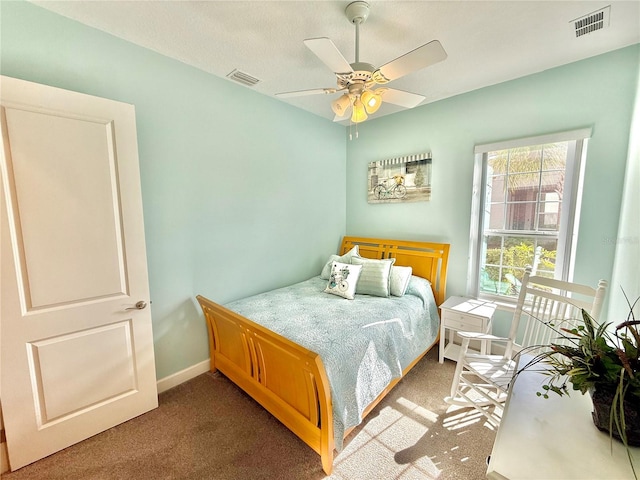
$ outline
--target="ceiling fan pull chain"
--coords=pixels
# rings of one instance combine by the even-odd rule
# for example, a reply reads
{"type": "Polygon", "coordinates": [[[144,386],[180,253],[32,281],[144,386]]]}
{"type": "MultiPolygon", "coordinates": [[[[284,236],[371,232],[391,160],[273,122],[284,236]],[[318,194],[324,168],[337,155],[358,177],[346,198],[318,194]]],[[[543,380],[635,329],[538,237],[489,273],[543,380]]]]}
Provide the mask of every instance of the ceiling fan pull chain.
{"type": "MultiPolygon", "coordinates": [[[[349,127],[349,140],[352,141],[353,139],[352,128],[354,124],[353,122],[350,122],[349,127]]],[[[355,137],[357,140],[359,136],[358,127],[358,123],[355,123],[355,137]]]]}

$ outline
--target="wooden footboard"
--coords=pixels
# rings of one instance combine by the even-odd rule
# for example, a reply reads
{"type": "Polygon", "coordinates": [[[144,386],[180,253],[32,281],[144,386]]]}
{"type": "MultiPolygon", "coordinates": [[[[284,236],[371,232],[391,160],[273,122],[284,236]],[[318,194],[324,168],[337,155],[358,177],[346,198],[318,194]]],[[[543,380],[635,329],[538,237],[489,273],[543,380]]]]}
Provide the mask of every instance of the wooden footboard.
{"type": "Polygon", "coordinates": [[[208,324],[211,362],[211,371],[219,370],[260,404],[321,456],[323,470],[328,474],[332,473],[334,442],[332,405],[328,380],[319,355],[201,296],[197,296],[208,324]]]}
{"type": "MultiPolygon", "coordinates": [[[[319,355],[232,311],[201,296],[196,296],[205,316],[208,327],[212,371],[220,371],[259,403],[315,451],[321,455],[323,470],[329,475],[333,469],[334,440],[332,403],[329,384],[323,364],[319,355]]],[[[360,248],[360,255],[369,258],[396,258],[396,265],[412,266],[414,274],[430,279],[438,306],[444,301],[449,244],[344,237],[340,251],[341,255],[357,244],[360,248]]],[[[393,381],[364,412],[363,417],[370,412],[402,378],[393,381]]],[[[438,339],[405,370],[405,374],[437,343],[438,339]]]]}

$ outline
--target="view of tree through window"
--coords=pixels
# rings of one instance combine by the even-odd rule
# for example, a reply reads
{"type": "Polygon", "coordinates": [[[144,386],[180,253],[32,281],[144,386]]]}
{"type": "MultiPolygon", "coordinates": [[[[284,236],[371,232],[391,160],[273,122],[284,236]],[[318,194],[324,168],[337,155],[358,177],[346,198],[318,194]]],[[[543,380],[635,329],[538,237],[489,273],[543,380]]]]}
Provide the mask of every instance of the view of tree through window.
{"type": "Polygon", "coordinates": [[[535,274],[554,278],[560,230],[560,220],[567,163],[568,142],[555,143],[494,151],[487,154],[485,195],[479,286],[480,293],[509,296],[517,296],[526,265],[531,267],[535,274]]]}

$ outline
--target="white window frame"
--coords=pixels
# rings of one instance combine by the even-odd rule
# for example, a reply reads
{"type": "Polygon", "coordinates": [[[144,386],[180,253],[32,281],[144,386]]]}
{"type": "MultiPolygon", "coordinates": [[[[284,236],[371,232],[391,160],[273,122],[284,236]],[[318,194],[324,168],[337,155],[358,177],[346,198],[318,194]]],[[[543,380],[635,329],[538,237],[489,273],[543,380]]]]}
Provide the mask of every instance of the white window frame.
{"type": "Polygon", "coordinates": [[[555,278],[568,281],[572,280],[578,232],[587,142],[591,135],[591,128],[583,129],[480,145],[475,146],[474,168],[470,232],[470,246],[467,285],[467,294],[473,297],[491,300],[508,305],[515,305],[517,299],[501,295],[493,295],[480,291],[480,267],[482,259],[482,241],[484,230],[483,221],[485,217],[483,213],[487,199],[487,165],[489,152],[528,146],[533,146],[561,142],[570,142],[567,157],[564,186],[564,193],[561,208],[560,226],[556,259],[555,278]]]}

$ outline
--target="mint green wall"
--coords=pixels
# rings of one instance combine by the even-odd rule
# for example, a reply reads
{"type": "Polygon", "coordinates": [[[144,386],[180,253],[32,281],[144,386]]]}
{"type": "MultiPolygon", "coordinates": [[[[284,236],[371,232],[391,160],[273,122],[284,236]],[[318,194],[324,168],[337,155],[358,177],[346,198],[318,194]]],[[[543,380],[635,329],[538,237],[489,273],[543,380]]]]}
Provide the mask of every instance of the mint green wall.
{"type": "MultiPolygon", "coordinates": [[[[594,285],[600,277],[610,280],[631,124],[632,105],[638,85],[639,45],[360,124],[358,140],[347,141],[344,128],[272,99],[26,3],[0,1],[0,70],[1,74],[131,103],[136,106],[158,379],[207,359],[206,330],[192,297],[198,292],[222,302],[315,275],[326,255],[335,251],[342,234],[445,241],[452,243],[448,294],[465,294],[474,145],[591,126],[594,133],[589,145],[575,279],[594,285]],[[369,205],[366,201],[366,166],[371,161],[432,150],[434,154],[432,201],[398,205],[369,205]]],[[[499,315],[498,333],[503,333],[506,315],[499,315]]]]}
{"type": "Polygon", "coordinates": [[[593,126],[593,135],[588,145],[581,219],[574,280],[595,285],[600,278],[611,279],[633,105],[638,85],[640,45],[630,47],[519,79],[475,91],[360,124],[358,140],[347,141],[347,234],[356,235],[446,241],[452,244],[447,290],[449,295],[466,293],[474,145],[593,126]],[[431,150],[433,155],[432,200],[423,203],[369,205],[366,200],[366,182],[367,164],[372,161],[431,150]]]}
{"type": "MultiPolygon", "coordinates": [[[[616,251],[612,280],[612,287],[609,305],[608,318],[614,325],[618,324],[619,320],[626,319],[629,314],[629,306],[627,299],[632,303],[640,297],[640,85],[639,85],[634,104],[627,164],[626,169],[618,234],[615,239],[616,251]]],[[[640,318],[640,301],[634,307],[635,318],[640,318]]]]}
{"type": "Polygon", "coordinates": [[[157,372],[159,379],[209,358],[206,327],[193,297],[199,293],[221,302],[308,278],[318,273],[325,258],[336,251],[345,229],[345,145],[344,128],[233,83],[208,74],[27,3],[1,1],[0,6],[0,74],[134,104],[136,110],[157,372]]]}

